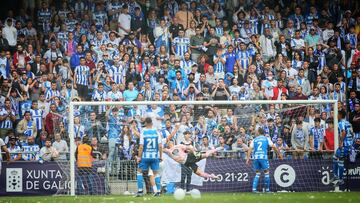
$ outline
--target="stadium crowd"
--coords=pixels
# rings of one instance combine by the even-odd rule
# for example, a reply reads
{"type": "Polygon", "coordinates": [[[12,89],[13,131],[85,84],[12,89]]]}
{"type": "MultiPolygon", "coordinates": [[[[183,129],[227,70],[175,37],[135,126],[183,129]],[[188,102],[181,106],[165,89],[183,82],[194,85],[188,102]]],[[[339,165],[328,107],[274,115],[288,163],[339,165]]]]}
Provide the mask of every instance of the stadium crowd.
{"type": "MultiPolygon", "coordinates": [[[[70,101],[90,101],[243,100],[338,100],[341,122],[349,121],[352,125],[354,138],[360,138],[360,78],[360,27],[359,2],[350,0],[318,1],[286,0],[197,0],[193,1],[161,0],[96,0],[28,1],[24,0],[20,10],[9,10],[6,18],[1,21],[0,40],[0,136],[8,146],[13,160],[42,160],[66,159],[70,140],[68,135],[69,113],[68,105],[70,101]],[[17,153],[34,151],[39,153],[17,153]]],[[[174,132],[175,143],[193,144],[203,151],[220,145],[226,151],[239,151],[239,156],[244,157],[256,128],[263,128],[282,152],[292,149],[294,158],[304,158],[303,150],[317,151],[334,150],[333,112],[331,105],[309,105],[290,112],[286,110],[289,105],[223,106],[163,105],[135,106],[119,106],[79,107],[75,113],[75,136],[78,143],[87,135],[94,150],[100,152],[97,158],[113,160],[115,152],[123,159],[133,159],[138,143],[138,134],[146,117],[153,117],[153,123],[165,138],[174,132]],[[241,118],[245,111],[255,116],[241,118]]]]}

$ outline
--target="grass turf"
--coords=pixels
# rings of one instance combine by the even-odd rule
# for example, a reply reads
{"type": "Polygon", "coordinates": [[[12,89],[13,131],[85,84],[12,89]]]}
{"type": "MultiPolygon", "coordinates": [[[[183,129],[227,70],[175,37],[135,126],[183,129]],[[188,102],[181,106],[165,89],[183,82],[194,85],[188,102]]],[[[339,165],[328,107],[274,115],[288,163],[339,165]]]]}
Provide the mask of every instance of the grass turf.
{"type": "Polygon", "coordinates": [[[313,202],[320,203],[356,203],[360,202],[360,192],[333,193],[327,192],[298,192],[294,193],[277,193],[263,194],[241,193],[202,193],[202,199],[192,199],[190,195],[187,195],[185,199],[181,201],[175,200],[172,195],[164,195],[156,198],[148,195],[138,198],[130,196],[79,196],[75,197],[65,196],[53,196],[19,197],[0,197],[0,202],[3,203],[73,203],[145,203],[170,203],[174,202],[199,203],[230,203],[234,202],[249,203],[300,203],[304,202],[309,203],[313,202]]]}

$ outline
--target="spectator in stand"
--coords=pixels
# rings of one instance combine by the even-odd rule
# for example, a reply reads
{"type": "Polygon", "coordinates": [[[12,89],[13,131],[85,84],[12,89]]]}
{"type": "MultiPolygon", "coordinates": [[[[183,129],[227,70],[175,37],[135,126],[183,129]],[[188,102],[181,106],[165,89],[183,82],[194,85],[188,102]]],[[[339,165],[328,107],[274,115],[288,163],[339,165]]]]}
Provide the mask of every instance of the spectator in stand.
{"type": "Polygon", "coordinates": [[[328,127],[327,127],[325,131],[324,144],[326,150],[329,151],[333,151],[334,149],[334,126],[333,119],[329,118],[326,122],[328,127]]]}
{"type": "Polygon", "coordinates": [[[61,121],[62,117],[62,115],[58,113],[57,108],[55,104],[51,104],[50,107],[50,112],[46,115],[45,120],[45,129],[49,136],[53,136],[56,129],[58,129],[60,121],[61,121]]]}
{"type": "Polygon", "coordinates": [[[181,24],[184,28],[186,30],[190,25],[190,23],[193,18],[193,13],[190,11],[188,11],[188,6],[184,1],[181,5],[181,10],[176,13],[175,16],[178,20],[180,25],[181,24]]]}
{"type": "Polygon", "coordinates": [[[315,126],[310,129],[309,136],[310,150],[322,152],[324,146],[325,128],[320,125],[320,118],[315,118],[314,121],[315,126]]]}
{"type": "Polygon", "coordinates": [[[32,137],[36,138],[37,134],[37,129],[36,124],[31,118],[31,113],[28,111],[27,110],[24,114],[24,118],[18,123],[16,129],[16,133],[20,135],[21,136],[20,140],[25,141],[28,137],[32,137]]]}
{"type": "Polygon", "coordinates": [[[80,65],[80,58],[83,57],[84,57],[83,52],[83,46],[80,44],[76,46],[76,50],[74,50],[74,53],[70,54],[68,58],[70,59],[70,66],[72,70],[75,70],[76,67],[80,65]]]}
{"type": "Polygon", "coordinates": [[[356,139],[360,138],[360,105],[359,101],[356,101],[354,105],[354,112],[351,112],[350,115],[349,120],[352,125],[353,130],[354,134],[354,139],[356,139]]]}
{"type": "Polygon", "coordinates": [[[129,8],[127,4],[124,4],[122,7],[122,11],[118,18],[118,32],[120,36],[121,40],[122,39],[127,35],[130,33],[131,29],[131,16],[127,13],[129,13],[129,8]]]}
{"type": "Polygon", "coordinates": [[[241,137],[239,137],[238,139],[237,137],[236,143],[235,141],[232,145],[232,150],[237,152],[238,157],[242,159],[246,159],[246,155],[249,148],[247,144],[244,143],[245,140],[241,137]]]}
{"type": "MultiPolygon", "coordinates": [[[[282,137],[279,137],[276,139],[275,146],[282,155],[282,157],[286,157],[287,151],[290,150],[289,146],[285,143],[282,137]]],[[[276,158],[278,158],[278,155],[275,153],[272,155],[276,158]]]]}
{"type": "Polygon", "coordinates": [[[7,145],[7,148],[10,154],[10,159],[13,161],[17,161],[21,160],[22,156],[21,152],[22,150],[16,137],[15,137],[12,132],[10,135],[9,133],[8,139],[9,141],[7,145]]]}
{"type": "Polygon", "coordinates": [[[93,153],[93,158],[97,160],[106,160],[107,158],[107,152],[108,152],[107,148],[105,148],[103,144],[99,144],[98,139],[96,137],[92,137],[91,140],[90,146],[92,147],[93,153]]]}
{"type": "Polygon", "coordinates": [[[85,61],[86,62],[84,57],[81,57],[80,60],[80,65],[76,66],[74,73],[74,79],[73,77],[74,84],[74,88],[77,89],[79,95],[82,100],[86,100],[87,96],[88,98],[89,89],[92,89],[92,80],[89,67],[85,65],[85,61]]]}
{"type": "Polygon", "coordinates": [[[7,50],[9,50],[9,44],[8,40],[4,37],[3,38],[2,28],[0,31],[0,49],[4,51],[7,50]]]}
{"type": "Polygon", "coordinates": [[[212,93],[211,96],[214,100],[228,100],[230,97],[230,93],[228,89],[225,85],[224,80],[223,78],[220,78],[218,83],[216,84],[212,93]]]}
{"type": "Polygon", "coordinates": [[[11,107],[11,100],[8,98],[6,98],[4,102],[5,106],[1,109],[0,114],[0,138],[4,139],[7,134],[12,131],[14,123],[16,119],[15,112],[11,107]]]}
{"type": "Polygon", "coordinates": [[[307,96],[303,94],[302,89],[301,85],[300,87],[299,85],[296,89],[296,95],[289,99],[296,100],[307,100],[308,97],[307,96]]]}
{"type": "Polygon", "coordinates": [[[35,138],[34,136],[30,136],[26,138],[27,142],[22,145],[22,151],[23,151],[22,155],[22,159],[25,161],[38,161],[40,160],[40,156],[39,155],[40,149],[39,145],[35,144],[35,138]]]}
{"type": "Polygon", "coordinates": [[[45,144],[40,150],[40,155],[39,153],[40,158],[44,161],[53,161],[59,157],[59,153],[51,144],[51,139],[49,138],[47,138],[45,144]]]}
{"type": "Polygon", "coordinates": [[[295,151],[293,153],[293,157],[296,159],[303,159],[305,154],[305,152],[303,151],[307,150],[307,147],[309,143],[309,136],[308,131],[307,129],[303,127],[303,122],[299,120],[297,122],[296,120],[296,125],[293,129],[292,131],[291,142],[292,147],[295,151]]]}
{"type": "Polygon", "coordinates": [[[2,28],[2,37],[6,39],[8,43],[9,49],[10,52],[11,50],[11,53],[14,53],[16,48],[17,40],[17,31],[15,27],[13,26],[13,22],[11,18],[7,18],[6,21],[4,28],[2,28]]]}
{"type": "Polygon", "coordinates": [[[59,154],[60,155],[56,158],[59,160],[66,160],[67,158],[67,154],[69,151],[68,145],[67,145],[66,141],[62,139],[60,133],[56,133],[55,136],[55,140],[52,145],[56,150],[59,154]]]}

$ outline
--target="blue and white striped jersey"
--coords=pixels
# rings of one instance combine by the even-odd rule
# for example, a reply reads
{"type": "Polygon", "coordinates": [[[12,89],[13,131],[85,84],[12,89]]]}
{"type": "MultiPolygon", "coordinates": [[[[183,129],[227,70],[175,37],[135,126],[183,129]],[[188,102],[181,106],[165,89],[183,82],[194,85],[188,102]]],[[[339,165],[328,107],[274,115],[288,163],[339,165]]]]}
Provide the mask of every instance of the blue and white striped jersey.
{"type": "Polygon", "coordinates": [[[28,161],[35,160],[35,161],[39,160],[39,153],[40,149],[39,145],[36,144],[30,145],[26,143],[22,146],[23,152],[30,152],[28,153],[24,153],[22,154],[22,158],[24,161],[28,161]]]}
{"type": "Polygon", "coordinates": [[[317,128],[318,127],[312,127],[310,130],[309,136],[312,136],[313,138],[314,149],[317,150],[321,149],[320,148],[320,145],[323,141],[324,143],[325,129],[321,127],[317,128]]]}
{"type": "Polygon", "coordinates": [[[326,64],[325,52],[321,50],[315,49],[314,51],[314,55],[318,57],[319,64],[318,67],[318,71],[321,71],[326,64]]]}
{"type": "Polygon", "coordinates": [[[268,148],[273,146],[274,145],[272,141],[271,141],[269,137],[266,137],[262,135],[256,137],[250,145],[250,146],[253,150],[253,158],[256,159],[268,159],[268,148]]]}
{"type": "Polygon", "coordinates": [[[238,19],[237,25],[238,29],[241,29],[243,26],[244,28],[245,20],[238,19]]]}
{"type": "Polygon", "coordinates": [[[19,112],[21,120],[24,116],[24,114],[26,111],[30,111],[32,103],[32,101],[28,100],[23,101],[19,102],[19,108],[20,106],[19,112]]]}
{"type": "Polygon", "coordinates": [[[175,54],[181,57],[183,57],[185,53],[186,52],[188,51],[190,43],[190,39],[189,38],[185,38],[175,37],[173,40],[172,44],[175,48],[175,54]]]}
{"type": "Polygon", "coordinates": [[[223,36],[224,32],[223,31],[223,27],[215,27],[215,30],[216,36],[220,37],[223,36]]]}
{"type": "Polygon", "coordinates": [[[66,19],[68,14],[70,13],[70,10],[66,9],[62,10],[60,10],[59,9],[58,14],[61,19],[66,19]]]}
{"type": "Polygon", "coordinates": [[[267,18],[270,22],[270,20],[275,20],[275,19],[274,15],[270,14],[266,14],[268,15],[261,15],[261,19],[263,20],[267,18]]]}
{"type": "Polygon", "coordinates": [[[46,90],[49,90],[51,87],[51,82],[50,81],[46,81],[42,83],[42,85],[45,89],[46,87],[46,90]]]}
{"type": "Polygon", "coordinates": [[[116,84],[120,84],[125,83],[125,78],[126,72],[125,68],[121,65],[117,66],[113,65],[109,70],[110,77],[111,77],[116,84]]]}
{"type": "Polygon", "coordinates": [[[339,137],[340,135],[341,137],[342,131],[345,131],[345,136],[343,140],[342,140],[344,148],[345,147],[350,147],[353,143],[353,133],[351,124],[347,120],[343,119],[338,122],[339,137]]]}
{"type": "Polygon", "coordinates": [[[78,137],[82,139],[85,135],[85,127],[82,125],[76,125],[75,123],[74,128],[74,132],[75,138],[78,137]]]}
{"type": "MultiPolygon", "coordinates": [[[[216,63],[214,63],[214,72],[217,73],[224,73],[225,71],[225,64],[223,64],[220,60],[216,63]]],[[[223,55],[221,57],[226,63],[226,57],[223,55]]],[[[219,57],[216,55],[214,55],[213,57],[213,61],[214,60],[219,57]]]]}
{"type": "Polygon", "coordinates": [[[212,119],[208,118],[207,118],[205,119],[206,123],[206,129],[207,127],[206,132],[207,136],[211,135],[213,130],[217,127],[217,123],[215,118],[212,119]]]}
{"type": "Polygon", "coordinates": [[[292,38],[291,40],[291,44],[290,42],[292,48],[297,49],[302,49],[300,48],[305,47],[305,41],[302,39],[301,38],[299,39],[292,38]]]}
{"type": "Polygon", "coordinates": [[[107,94],[106,98],[111,100],[112,101],[118,101],[123,98],[123,96],[121,92],[120,91],[112,92],[114,91],[109,91],[107,94]]]}
{"type": "Polygon", "coordinates": [[[45,100],[49,100],[51,97],[58,96],[59,97],[60,96],[60,92],[57,90],[48,89],[46,92],[45,98],[47,99],[45,100]]]}
{"type": "MultiPolygon", "coordinates": [[[[13,123],[10,119],[10,117],[7,117],[6,119],[2,121],[0,121],[0,129],[9,129],[13,128],[13,123]]],[[[7,116],[8,114],[8,113],[5,108],[2,108],[0,111],[0,116],[5,116],[5,115],[7,116]]],[[[11,109],[11,114],[15,116],[16,115],[15,111],[11,109]]]]}
{"type": "Polygon", "coordinates": [[[104,24],[105,24],[108,18],[107,15],[108,14],[102,11],[96,11],[98,12],[94,12],[93,15],[93,19],[95,22],[95,26],[96,24],[97,29],[102,29],[104,24]]]}
{"type": "Polygon", "coordinates": [[[254,17],[250,16],[249,21],[251,25],[252,33],[254,34],[258,34],[258,30],[259,20],[257,17],[254,17]]]}
{"type": "Polygon", "coordinates": [[[27,127],[23,134],[27,137],[33,136],[34,135],[33,122],[32,120],[31,120],[27,122],[27,127]]]}
{"type": "Polygon", "coordinates": [[[92,45],[95,45],[95,47],[99,48],[101,45],[106,44],[109,42],[104,38],[106,37],[101,38],[103,39],[98,39],[96,38],[92,41],[91,42],[92,45]]]}
{"type": "Polygon", "coordinates": [[[351,47],[356,47],[356,46],[358,42],[357,41],[357,35],[355,34],[349,33],[345,36],[346,40],[348,40],[350,43],[351,47]]]}
{"type": "Polygon", "coordinates": [[[100,91],[96,89],[93,93],[92,96],[92,100],[95,101],[105,101],[107,94],[104,90],[102,91],[100,91]]]}
{"type": "Polygon", "coordinates": [[[63,46],[64,44],[64,42],[67,41],[68,37],[68,32],[63,32],[61,31],[57,33],[57,38],[60,42],[63,46]]]}
{"type": "Polygon", "coordinates": [[[162,138],[160,134],[155,128],[147,129],[149,128],[143,128],[141,132],[140,141],[140,145],[143,145],[143,151],[142,158],[145,159],[156,159],[160,158],[159,149],[159,145],[162,144],[162,138]]]}
{"type": "Polygon", "coordinates": [[[77,20],[73,19],[69,20],[66,20],[65,23],[67,25],[67,29],[69,32],[73,32],[75,30],[76,24],[79,22],[77,20]]]}
{"type": "Polygon", "coordinates": [[[8,73],[9,71],[7,67],[8,62],[9,63],[6,57],[2,58],[1,56],[0,58],[0,74],[1,74],[3,78],[7,79],[9,75],[8,73]]]}
{"type": "Polygon", "coordinates": [[[216,146],[220,144],[218,137],[219,136],[217,136],[213,134],[212,133],[209,137],[208,135],[209,139],[209,145],[212,146],[216,146]]]}
{"type": "Polygon", "coordinates": [[[10,159],[13,160],[19,157],[19,154],[15,154],[22,151],[20,146],[16,145],[13,147],[9,146],[8,149],[8,150],[10,154],[10,159]]]}
{"type": "Polygon", "coordinates": [[[50,9],[43,9],[39,10],[37,14],[38,20],[38,26],[43,26],[43,23],[50,24],[52,14],[50,9]]]}
{"type": "MultiPolygon", "coordinates": [[[[105,101],[107,97],[107,93],[103,90],[104,91],[95,90],[92,95],[92,100],[95,101],[105,101]]],[[[104,105],[100,105],[102,106],[98,106],[98,113],[100,114],[104,112],[106,112],[106,106],[104,105]]]]}
{"type": "MultiPolygon", "coordinates": [[[[109,11],[118,10],[122,9],[123,3],[121,2],[111,2],[113,3],[108,3],[106,10],[109,12],[109,11]]],[[[113,14],[110,18],[109,20],[116,19],[117,21],[119,14],[120,13],[115,13],[117,14],[113,14]]]]}
{"type": "Polygon", "coordinates": [[[87,86],[89,85],[90,71],[89,67],[84,65],[85,66],[80,65],[76,67],[75,70],[76,84],[78,84],[82,85],[87,86]]]}
{"type": "Polygon", "coordinates": [[[37,110],[31,109],[30,111],[31,117],[33,121],[34,122],[35,122],[37,130],[42,130],[43,123],[44,111],[41,109],[35,109],[37,110]]]}
{"type": "Polygon", "coordinates": [[[296,69],[298,71],[301,67],[302,69],[303,63],[303,61],[299,60],[294,60],[296,59],[292,60],[292,68],[296,69]]]}
{"type": "Polygon", "coordinates": [[[310,26],[313,24],[313,20],[315,19],[319,19],[319,16],[316,14],[310,14],[306,16],[305,20],[307,25],[310,26]]]}
{"type": "Polygon", "coordinates": [[[192,67],[192,65],[196,64],[195,62],[191,60],[186,60],[188,61],[184,60],[181,60],[180,62],[180,66],[184,71],[187,76],[191,71],[192,67]]]}
{"type": "Polygon", "coordinates": [[[239,52],[238,50],[237,56],[237,60],[239,61],[241,68],[242,68],[246,71],[250,65],[250,60],[251,56],[250,52],[246,50],[247,51],[244,51],[240,50],[239,52]]]}

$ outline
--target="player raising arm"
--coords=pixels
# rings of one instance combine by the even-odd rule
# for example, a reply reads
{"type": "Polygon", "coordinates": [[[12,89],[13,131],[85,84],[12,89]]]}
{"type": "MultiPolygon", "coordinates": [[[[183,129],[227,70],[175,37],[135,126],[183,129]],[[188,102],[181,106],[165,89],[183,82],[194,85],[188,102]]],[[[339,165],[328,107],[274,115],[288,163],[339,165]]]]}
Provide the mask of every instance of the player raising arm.
{"type": "Polygon", "coordinates": [[[270,192],[270,181],[269,170],[268,151],[268,147],[272,147],[280,159],[283,159],[282,155],[277,149],[269,137],[264,136],[264,131],[262,128],[258,128],[256,132],[256,137],[250,145],[247,155],[247,159],[246,162],[249,166],[250,162],[250,158],[253,151],[253,167],[256,172],[253,182],[252,192],[257,192],[257,188],[259,180],[261,173],[261,171],[264,171],[265,181],[265,186],[266,192],[270,192]]]}
{"type": "Polygon", "coordinates": [[[172,159],[181,164],[183,164],[187,167],[191,169],[196,174],[201,177],[205,178],[209,178],[218,179],[218,177],[213,174],[209,174],[204,172],[200,169],[196,163],[197,162],[210,156],[211,156],[218,151],[222,149],[220,148],[210,150],[204,153],[196,151],[194,147],[190,145],[184,145],[180,144],[178,145],[174,145],[172,141],[167,142],[167,148],[164,149],[164,152],[169,155],[172,159]]]}

